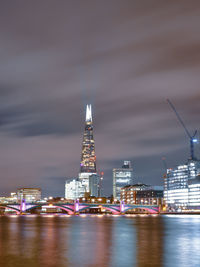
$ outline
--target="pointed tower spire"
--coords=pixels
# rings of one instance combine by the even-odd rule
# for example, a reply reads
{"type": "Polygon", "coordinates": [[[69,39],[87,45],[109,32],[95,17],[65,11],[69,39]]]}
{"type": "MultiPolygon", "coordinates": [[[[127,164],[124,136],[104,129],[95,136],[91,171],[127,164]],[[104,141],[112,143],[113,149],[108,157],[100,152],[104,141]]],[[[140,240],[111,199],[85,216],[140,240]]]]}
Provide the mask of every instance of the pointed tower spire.
{"type": "Polygon", "coordinates": [[[86,106],[86,116],[85,127],[84,132],[82,145],[80,173],[96,173],[96,165],[95,146],[93,134],[93,130],[92,113],[92,107],[90,104],[86,106]]]}

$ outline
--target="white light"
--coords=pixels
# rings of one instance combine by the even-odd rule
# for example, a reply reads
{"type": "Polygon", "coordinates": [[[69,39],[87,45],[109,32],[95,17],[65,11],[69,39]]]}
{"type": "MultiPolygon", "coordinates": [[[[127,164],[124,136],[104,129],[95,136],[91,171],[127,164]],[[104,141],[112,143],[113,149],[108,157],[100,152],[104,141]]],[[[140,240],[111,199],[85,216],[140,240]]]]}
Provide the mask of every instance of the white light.
{"type": "Polygon", "coordinates": [[[87,105],[86,108],[86,119],[87,123],[88,121],[92,121],[92,109],[91,105],[87,105]]]}

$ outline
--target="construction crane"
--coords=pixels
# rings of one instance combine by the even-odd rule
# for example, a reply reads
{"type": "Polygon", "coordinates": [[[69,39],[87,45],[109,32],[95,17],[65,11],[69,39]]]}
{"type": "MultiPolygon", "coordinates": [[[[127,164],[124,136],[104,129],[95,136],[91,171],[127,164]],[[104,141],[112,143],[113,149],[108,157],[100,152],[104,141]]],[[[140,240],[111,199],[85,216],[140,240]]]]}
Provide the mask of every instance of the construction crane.
{"type": "Polygon", "coordinates": [[[183,121],[178,113],[175,108],[171,101],[168,98],[167,101],[170,106],[175,113],[178,120],[183,127],[190,140],[190,156],[191,160],[196,160],[195,156],[194,155],[194,143],[197,143],[197,138],[195,138],[197,134],[197,130],[196,129],[194,133],[192,136],[186,127],[183,121]]]}
{"type": "Polygon", "coordinates": [[[162,157],[163,166],[165,171],[167,171],[168,168],[167,167],[166,158],[164,157],[162,157]]]}

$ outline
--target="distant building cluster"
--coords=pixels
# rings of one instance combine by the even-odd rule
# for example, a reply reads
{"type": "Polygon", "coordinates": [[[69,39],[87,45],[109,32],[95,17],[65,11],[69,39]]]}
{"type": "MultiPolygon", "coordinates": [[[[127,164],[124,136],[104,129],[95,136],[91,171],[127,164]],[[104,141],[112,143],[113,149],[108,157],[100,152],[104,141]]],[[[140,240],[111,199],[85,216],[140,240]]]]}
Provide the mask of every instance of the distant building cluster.
{"type": "Polygon", "coordinates": [[[162,205],[163,203],[163,187],[161,186],[154,186],[143,184],[137,183],[139,184],[133,184],[133,169],[131,166],[131,162],[129,161],[124,161],[124,163],[121,168],[114,168],[113,171],[113,195],[114,201],[122,201],[126,204],[131,204],[152,205],[162,205]]]}
{"type": "Polygon", "coordinates": [[[114,168],[113,171],[113,195],[114,199],[120,200],[121,189],[125,186],[130,185],[132,184],[133,178],[133,170],[131,166],[131,162],[129,161],[124,161],[124,163],[122,167],[120,168],[114,168]]]}
{"type": "Polygon", "coordinates": [[[42,193],[40,188],[20,188],[16,191],[18,192],[12,192],[10,196],[8,197],[0,197],[0,202],[3,203],[21,203],[23,201],[28,202],[26,203],[36,202],[41,200],[41,193],[42,193]]]}
{"type": "MultiPolygon", "coordinates": [[[[94,138],[93,133],[93,129],[92,112],[91,105],[87,105],[86,110],[86,114],[85,125],[82,144],[81,158],[80,167],[80,171],[78,177],[71,179],[67,179],[65,186],[65,198],[68,200],[85,199],[85,201],[91,201],[90,198],[93,197],[98,198],[102,196],[101,186],[103,175],[100,175],[97,171],[96,163],[95,146],[94,138]]],[[[156,189],[150,186],[138,184],[136,185],[133,184],[133,169],[129,160],[125,160],[121,168],[113,168],[113,194],[112,201],[116,202],[123,201],[126,203],[144,203],[153,204],[157,205],[162,203],[163,192],[162,188],[156,189]]],[[[94,198],[91,200],[94,201],[94,198]]]]}
{"type": "MultiPolygon", "coordinates": [[[[200,211],[200,161],[195,158],[193,152],[191,158],[184,165],[180,165],[173,169],[167,169],[167,173],[164,177],[164,192],[162,186],[153,186],[136,182],[134,174],[134,170],[129,160],[125,160],[120,168],[113,168],[113,195],[109,198],[103,197],[102,188],[103,172],[97,171],[95,149],[93,130],[92,110],[91,105],[87,105],[84,131],[82,145],[80,167],[79,173],[76,178],[67,179],[65,185],[65,199],[63,198],[53,199],[56,201],[67,201],[72,202],[77,199],[81,202],[98,203],[119,203],[121,200],[121,205],[125,204],[146,205],[155,205],[166,208],[166,211],[173,212],[190,210],[191,211],[200,211]]],[[[27,203],[41,201],[41,188],[20,188],[8,197],[0,197],[0,203],[21,203],[24,201],[27,203]]],[[[43,200],[47,202],[54,200],[50,197],[43,200]]]]}
{"type": "Polygon", "coordinates": [[[17,197],[17,193],[15,192],[13,192],[9,195],[11,196],[1,197],[0,198],[0,202],[2,203],[6,203],[4,204],[9,203],[17,203],[17,199],[18,201],[17,197]]]}

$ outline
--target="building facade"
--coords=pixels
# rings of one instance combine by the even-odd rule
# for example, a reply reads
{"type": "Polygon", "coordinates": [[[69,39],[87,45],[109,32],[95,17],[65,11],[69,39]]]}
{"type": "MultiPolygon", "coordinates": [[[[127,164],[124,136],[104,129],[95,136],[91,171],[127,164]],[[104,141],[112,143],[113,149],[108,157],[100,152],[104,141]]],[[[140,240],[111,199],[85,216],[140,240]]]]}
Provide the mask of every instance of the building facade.
{"type": "Polygon", "coordinates": [[[85,187],[86,188],[86,192],[89,192],[89,179],[90,175],[97,175],[96,164],[95,145],[93,133],[93,126],[92,113],[92,109],[91,105],[87,105],[86,108],[86,115],[84,132],[82,144],[81,159],[80,166],[79,179],[85,187]]]}
{"type": "Polygon", "coordinates": [[[200,166],[200,161],[196,160],[188,160],[187,164],[177,166],[175,169],[167,169],[167,173],[164,179],[164,200],[167,206],[168,210],[175,210],[193,209],[194,207],[198,208],[199,203],[198,199],[200,198],[200,193],[198,189],[199,187],[199,182],[200,166]]]}
{"type": "Polygon", "coordinates": [[[0,197],[0,203],[14,203],[18,202],[17,193],[15,192],[13,192],[9,195],[11,196],[4,197],[0,197]]]}
{"type": "Polygon", "coordinates": [[[119,200],[120,200],[120,192],[121,188],[132,183],[133,177],[133,170],[131,166],[131,162],[129,161],[124,161],[122,168],[114,168],[113,171],[113,195],[114,199],[119,200]]]}
{"type": "Polygon", "coordinates": [[[197,177],[188,181],[188,201],[190,209],[199,209],[200,211],[200,175],[197,176],[197,177]]]}
{"type": "Polygon", "coordinates": [[[163,201],[163,188],[160,186],[152,186],[144,184],[136,184],[134,185],[129,185],[122,188],[121,189],[121,200],[125,202],[123,203],[129,204],[158,205],[162,205],[163,201]]]}
{"type": "Polygon", "coordinates": [[[19,188],[17,191],[17,198],[20,203],[23,199],[24,200],[29,203],[37,201],[40,201],[41,199],[41,189],[39,188],[19,188]]]}
{"type": "Polygon", "coordinates": [[[89,176],[89,188],[90,196],[97,197],[101,196],[100,195],[100,191],[99,193],[100,187],[99,189],[100,183],[100,176],[96,174],[93,174],[89,176]]]}
{"type": "Polygon", "coordinates": [[[84,184],[78,179],[68,179],[65,184],[65,198],[71,200],[75,200],[81,197],[83,197],[85,196],[86,188],[84,184]]]}

